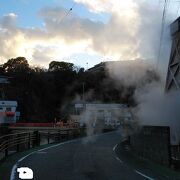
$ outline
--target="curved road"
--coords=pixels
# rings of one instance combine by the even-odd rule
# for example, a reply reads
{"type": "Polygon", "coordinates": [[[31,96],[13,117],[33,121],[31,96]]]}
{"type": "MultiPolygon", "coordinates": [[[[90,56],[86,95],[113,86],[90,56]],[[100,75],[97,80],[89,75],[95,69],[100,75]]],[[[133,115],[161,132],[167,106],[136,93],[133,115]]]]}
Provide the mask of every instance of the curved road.
{"type": "Polygon", "coordinates": [[[52,147],[45,148],[35,152],[19,160],[16,165],[14,165],[11,176],[11,180],[18,180],[17,168],[22,167],[28,167],[32,169],[34,173],[34,180],[100,180],[98,179],[107,180],[141,180],[148,179],[153,180],[153,178],[147,176],[140,172],[134,170],[129,167],[117,157],[113,149],[115,149],[115,145],[120,142],[121,138],[120,133],[116,132],[109,133],[88,138],[84,138],[63,143],[51,146],[52,147]]]}

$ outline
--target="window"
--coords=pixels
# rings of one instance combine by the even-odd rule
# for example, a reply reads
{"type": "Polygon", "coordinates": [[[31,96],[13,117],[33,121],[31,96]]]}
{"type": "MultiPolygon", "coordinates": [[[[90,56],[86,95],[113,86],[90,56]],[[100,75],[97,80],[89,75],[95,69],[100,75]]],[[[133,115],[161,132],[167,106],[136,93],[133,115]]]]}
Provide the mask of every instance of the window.
{"type": "Polygon", "coordinates": [[[6,110],[7,111],[11,111],[11,107],[7,107],[6,110]]]}

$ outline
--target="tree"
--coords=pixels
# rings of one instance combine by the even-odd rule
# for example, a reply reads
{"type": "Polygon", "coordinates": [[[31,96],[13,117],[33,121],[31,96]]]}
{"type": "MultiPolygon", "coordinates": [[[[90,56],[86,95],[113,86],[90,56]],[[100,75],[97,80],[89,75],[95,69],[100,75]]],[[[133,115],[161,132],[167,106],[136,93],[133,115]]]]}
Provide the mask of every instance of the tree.
{"type": "Polygon", "coordinates": [[[8,60],[3,66],[4,71],[8,73],[15,73],[22,72],[20,73],[24,72],[28,72],[30,70],[28,62],[25,57],[16,57],[18,58],[13,58],[8,60]]]}
{"type": "Polygon", "coordinates": [[[45,68],[37,66],[31,66],[30,69],[31,67],[31,71],[35,73],[40,73],[38,74],[42,73],[45,73],[47,70],[45,68]]]}
{"type": "Polygon", "coordinates": [[[55,71],[73,71],[74,69],[74,64],[72,63],[65,62],[61,61],[61,62],[56,61],[52,61],[51,63],[50,61],[49,67],[49,71],[52,71],[50,72],[55,71]]]}

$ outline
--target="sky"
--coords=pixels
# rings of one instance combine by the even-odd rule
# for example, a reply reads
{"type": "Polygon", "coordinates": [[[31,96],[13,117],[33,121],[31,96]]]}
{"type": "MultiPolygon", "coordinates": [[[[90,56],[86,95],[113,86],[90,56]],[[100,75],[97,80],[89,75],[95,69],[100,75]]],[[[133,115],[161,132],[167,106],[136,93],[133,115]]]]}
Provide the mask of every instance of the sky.
{"type": "MultiPolygon", "coordinates": [[[[161,28],[162,13],[164,1],[156,0],[82,0],[7,0],[0,2],[0,63],[5,63],[8,59],[22,56],[26,57],[31,65],[36,65],[48,68],[48,64],[52,61],[66,61],[71,62],[78,66],[89,68],[98,63],[104,61],[144,59],[156,63],[158,51],[161,28]]],[[[167,66],[170,51],[171,39],[169,31],[169,25],[179,16],[179,1],[170,1],[167,12],[166,22],[160,61],[160,66],[167,66]]]]}

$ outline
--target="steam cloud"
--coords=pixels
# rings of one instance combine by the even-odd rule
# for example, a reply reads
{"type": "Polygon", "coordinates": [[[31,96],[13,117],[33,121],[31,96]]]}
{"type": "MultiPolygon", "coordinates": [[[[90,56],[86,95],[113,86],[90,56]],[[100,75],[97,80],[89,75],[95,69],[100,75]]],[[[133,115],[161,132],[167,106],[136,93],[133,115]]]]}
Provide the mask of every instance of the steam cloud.
{"type": "Polygon", "coordinates": [[[147,83],[149,76],[147,76],[147,73],[150,72],[154,71],[154,66],[146,61],[140,60],[131,60],[129,61],[106,62],[106,69],[110,77],[116,81],[118,85],[119,83],[123,84],[125,87],[130,86],[139,86],[143,84],[144,83],[142,82],[147,83]]]}
{"type": "Polygon", "coordinates": [[[165,93],[163,88],[157,83],[151,83],[142,89],[137,90],[135,95],[135,99],[138,101],[138,105],[134,110],[140,124],[141,125],[145,125],[164,126],[168,126],[170,127],[171,135],[171,142],[172,144],[176,144],[180,143],[180,122],[179,124],[180,113],[179,109],[180,105],[180,93],[176,91],[167,93],[165,93]]]}
{"type": "Polygon", "coordinates": [[[179,121],[180,115],[179,106],[180,108],[180,96],[179,92],[175,91],[173,92],[165,93],[164,88],[164,83],[161,79],[152,81],[146,81],[147,78],[144,79],[148,70],[153,70],[153,66],[147,64],[147,63],[136,61],[128,64],[123,62],[124,63],[107,64],[107,68],[110,76],[115,80],[117,84],[120,83],[124,83],[124,86],[136,85],[136,90],[133,98],[137,101],[137,106],[132,110],[140,126],[142,125],[165,126],[169,126],[171,131],[171,143],[176,144],[180,142],[180,125],[179,121]],[[146,82],[142,82],[145,80],[146,82]]]}

